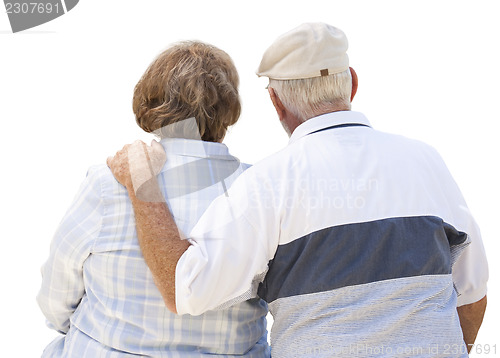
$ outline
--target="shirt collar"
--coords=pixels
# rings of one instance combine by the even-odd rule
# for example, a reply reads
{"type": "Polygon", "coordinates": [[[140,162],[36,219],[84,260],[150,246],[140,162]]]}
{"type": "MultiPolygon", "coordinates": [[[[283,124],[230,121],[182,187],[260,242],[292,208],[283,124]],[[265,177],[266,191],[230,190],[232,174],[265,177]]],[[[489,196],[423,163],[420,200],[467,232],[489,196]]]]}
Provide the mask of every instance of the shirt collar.
{"type": "Polygon", "coordinates": [[[361,112],[348,111],[339,111],[325,114],[310,119],[304,122],[297,127],[292,134],[289,140],[289,144],[290,144],[311,133],[334,125],[351,124],[362,124],[371,127],[371,126],[367,118],[361,112]]]}
{"type": "Polygon", "coordinates": [[[168,156],[169,154],[172,155],[187,156],[201,158],[206,158],[215,157],[218,159],[222,159],[226,158],[229,160],[235,160],[229,153],[227,146],[221,143],[203,141],[190,139],[176,138],[163,138],[160,142],[168,156]]]}

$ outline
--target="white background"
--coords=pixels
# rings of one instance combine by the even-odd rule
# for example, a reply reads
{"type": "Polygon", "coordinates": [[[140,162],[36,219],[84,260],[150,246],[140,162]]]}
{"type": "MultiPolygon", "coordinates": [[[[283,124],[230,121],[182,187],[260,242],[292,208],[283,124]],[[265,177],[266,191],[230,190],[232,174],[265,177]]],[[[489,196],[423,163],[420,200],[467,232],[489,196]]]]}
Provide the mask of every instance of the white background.
{"type": "Polygon", "coordinates": [[[473,356],[493,356],[484,352],[485,345],[495,346],[500,356],[500,343],[496,321],[499,317],[499,290],[498,230],[495,226],[499,220],[499,109],[500,58],[499,47],[500,24],[496,1],[422,1],[341,0],[337,1],[236,1],[82,0],[69,13],[53,21],[22,33],[12,34],[4,8],[0,13],[0,68],[1,222],[2,242],[0,315],[3,325],[1,356],[37,357],[55,334],[46,328],[35,299],[41,280],[39,269],[47,256],[51,237],[90,165],[100,163],[126,143],[137,139],[152,140],[136,126],[131,106],[133,87],[153,58],[171,43],[179,40],[196,39],[211,43],[227,51],[233,58],[240,74],[243,109],[241,119],[224,140],[231,151],[243,161],[253,163],[285,146],[288,138],[279,123],[264,88],[268,82],[254,75],[264,51],[277,36],[304,22],[324,21],[343,29],[349,39],[351,65],[359,74],[359,90],[352,109],[365,112],[375,128],[420,139],[436,147],[449,166],[481,228],[490,264],[489,305],[477,342],[481,347],[473,356]]]}

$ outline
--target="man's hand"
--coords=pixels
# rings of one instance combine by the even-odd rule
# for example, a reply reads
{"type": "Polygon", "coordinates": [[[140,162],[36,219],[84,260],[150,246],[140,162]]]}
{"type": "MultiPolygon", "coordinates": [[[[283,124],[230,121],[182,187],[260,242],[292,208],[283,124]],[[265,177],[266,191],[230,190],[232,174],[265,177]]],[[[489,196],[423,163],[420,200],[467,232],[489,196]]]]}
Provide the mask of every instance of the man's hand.
{"type": "MultiPolygon", "coordinates": [[[[115,156],[107,158],[107,163],[116,179],[130,191],[133,190],[135,194],[139,197],[139,192],[149,192],[148,186],[151,186],[151,182],[160,172],[166,160],[166,155],[161,145],[153,139],[151,146],[147,146],[144,142],[138,140],[129,145],[125,145],[121,150],[117,152],[115,156]]],[[[146,196],[144,199],[151,199],[146,196]]]]}

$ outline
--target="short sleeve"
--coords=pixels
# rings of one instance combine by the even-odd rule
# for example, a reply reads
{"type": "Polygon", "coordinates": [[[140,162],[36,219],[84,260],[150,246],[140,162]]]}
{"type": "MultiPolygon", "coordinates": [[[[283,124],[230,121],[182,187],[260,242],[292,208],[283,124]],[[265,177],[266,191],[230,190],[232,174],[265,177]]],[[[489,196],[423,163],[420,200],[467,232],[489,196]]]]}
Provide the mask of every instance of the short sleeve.
{"type": "Polygon", "coordinates": [[[485,250],[482,240],[480,231],[475,221],[472,217],[467,207],[463,206],[460,209],[467,221],[465,230],[468,236],[470,243],[463,251],[454,264],[452,272],[454,284],[458,295],[457,306],[460,306],[477,302],[485,296],[487,292],[487,283],[489,275],[488,267],[485,250]]]}

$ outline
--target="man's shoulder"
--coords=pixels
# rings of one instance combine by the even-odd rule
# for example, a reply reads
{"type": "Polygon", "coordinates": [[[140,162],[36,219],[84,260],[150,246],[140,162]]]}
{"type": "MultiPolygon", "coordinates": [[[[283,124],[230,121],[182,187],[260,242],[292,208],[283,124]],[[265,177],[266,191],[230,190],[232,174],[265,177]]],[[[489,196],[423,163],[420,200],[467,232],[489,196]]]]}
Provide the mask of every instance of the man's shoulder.
{"type": "Polygon", "coordinates": [[[414,138],[399,134],[389,133],[376,130],[374,132],[378,144],[386,146],[396,154],[408,154],[413,153],[423,155],[431,156],[435,157],[440,158],[438,151],[431,145],[419,139],[414,138]]]}

